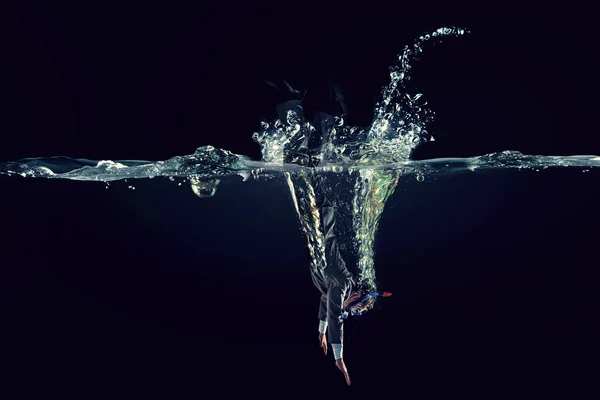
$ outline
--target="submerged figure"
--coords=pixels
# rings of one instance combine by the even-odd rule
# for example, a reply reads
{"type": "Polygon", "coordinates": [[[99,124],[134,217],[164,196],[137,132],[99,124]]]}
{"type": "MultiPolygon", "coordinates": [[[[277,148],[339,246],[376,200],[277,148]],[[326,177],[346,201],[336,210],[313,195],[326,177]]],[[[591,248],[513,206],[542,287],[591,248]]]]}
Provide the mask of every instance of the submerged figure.
{"type": "MultiPolygon", "coordinates": [[[[349,374],[343,359],[343,324],[348,315],[360,315],[373,307],[376,295],[389,296],[391,293],[378,293],[368,280],[361,280],[358,262],[349,262],[348,246],[342,246],[341,229],[335,222],[343,216],[352,219],[352,211],[339,209],[341,203],[349,207],[351,202],[334,201],[339,200],[338,185],[327,185],[325,176],[312,169],[294,175],[285,173],[303,229],[306,234],[312,259],[311,274],[313,282],[321,294],[318,313],[319,325],[319,344],[326,355],[329,341],[332,347],[336,366],[344,375],[347,384],[350,385],[349,374]]],[[[322,112],[316,112],[313,125],[315,129],[307,132],[303,141],[295,151],[288,152],[288,162],[298,163],[305,166],[316,167],[321,160],[322,150],[337,119],[347,112],[340,89],[330,83],[330,88],[335,94],[335,101],[328,111],[335,115],[322,112]]],[[[304,119],[302,100],[293,98],[278,105],[277,112],[281,121],[286,121],[289,112],[293,112],[302,123],[304,119]]],[[[289,96],[297,95],[299,91],[288,91],[289,96]]],[[[347,234],[344,239],[350,239],[347,234]]]]}
{"type": "MultiPolygon", "coordinates": [[[[373,307],[375,298],[379,292],[365,293],[367,288],[361,287],[358,281],[358,277],[349,270],[341,251],[336,233],[336,209],[322,187],[317,176],[314,182],[316,209],[319,215],[321,228],[324,240],[324,248],[325,264],[323,268],[310,268],[313,282],[321,294],[318,314],[319,322],[319,343],[326,356],[329,341],[332,347],[336,366],[344,375],[347,384],[350,385],[350,378],[343,359],[343,321],[349,315],[360,315],[373,307]]],[[[390,295],[386,293],[382,295],[390,295]]]]}

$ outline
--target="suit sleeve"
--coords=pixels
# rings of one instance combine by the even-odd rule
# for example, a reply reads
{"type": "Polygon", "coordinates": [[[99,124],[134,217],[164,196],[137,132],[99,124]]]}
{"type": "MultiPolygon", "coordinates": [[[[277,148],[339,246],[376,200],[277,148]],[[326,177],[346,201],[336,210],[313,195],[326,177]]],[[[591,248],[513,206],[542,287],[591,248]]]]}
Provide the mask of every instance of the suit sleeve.
{"type": "Polygon", "coordinates": [[[341,318],[343,311],[343,305],[344,301],[347,297],[349,288],[347,281],[343,281],[337,282],[333,281],[329,283],[327,298],[327,317],[328,339],[329,343],[343,345],[343,319],[341,318]]]}
{"type": "Polygon", "coordinates": [[[319,324],[319,332],[324,334],[326,332],[327,326],[327,297],[323,293],[320,298],[319,313],[318,312],[319,324]]]}

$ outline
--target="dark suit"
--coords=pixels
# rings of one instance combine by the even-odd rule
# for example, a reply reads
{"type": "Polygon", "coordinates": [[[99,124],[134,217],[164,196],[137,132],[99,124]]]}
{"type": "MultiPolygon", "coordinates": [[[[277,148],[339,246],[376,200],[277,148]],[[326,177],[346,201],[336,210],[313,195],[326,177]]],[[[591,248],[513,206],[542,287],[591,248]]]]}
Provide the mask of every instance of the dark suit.
{"type": "MultiPolygon", "coordinates": [[[[320,321],[326,321],[327,325],[328,342],[332,344],[343,344],[343,304],[356,285],[353,274],[349,271],[339,246],[336,225],[336,211],[331,199],[331,188],[322,184],[322,176],[312,172],[306,174],[301,178],[294,179],[296,187],[312,187],[314,194],[315,206],[318,211],[318,228],[313,232],[322,238],[324,255],[324,261],[313,262],[311,266],[311,275],[314,283],[321,293],[320,304],[318,316],[320,321]]],[[[317,165],[322,146],[328,139],[328,135],[335,122],[335,117],[321,112],[317,112],[313,124],[316,130],[304,132],[306,136],[298,148],[292,149],[286,149],[286,162],[294,162],[302,156],[304,161],[309,160],[305,165],[313,167],[317,165]]],[[[281,122],[285,124],[288,111],[294,111],[304,124],[303,110],[300,100],[291,100],[277,105],[277,111],[281,122]]],[[[297,210],[301,213],[309,213],[313,212],[312,208],[297,210]]],[[[316,220],[312,222],[316,225],[316,220]]]]}

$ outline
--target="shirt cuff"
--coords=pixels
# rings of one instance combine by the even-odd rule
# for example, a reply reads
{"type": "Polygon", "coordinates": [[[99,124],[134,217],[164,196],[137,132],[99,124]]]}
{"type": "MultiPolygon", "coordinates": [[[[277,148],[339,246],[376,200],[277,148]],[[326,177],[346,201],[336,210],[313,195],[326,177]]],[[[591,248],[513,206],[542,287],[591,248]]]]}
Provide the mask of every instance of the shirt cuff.
{"type": "Polygon", "coordinates": [[[341,359],[343,355],[343,345],[341,344],[331,344],[332,348],[333,348],[334,356],[335,360],[341,359]]]}
{"type": "Polygon", "coordinates": [[[325,334],[327,327],[327,322],[325,321],[320,320],[319,323],[319,331],[321,334],[325,334]]]}

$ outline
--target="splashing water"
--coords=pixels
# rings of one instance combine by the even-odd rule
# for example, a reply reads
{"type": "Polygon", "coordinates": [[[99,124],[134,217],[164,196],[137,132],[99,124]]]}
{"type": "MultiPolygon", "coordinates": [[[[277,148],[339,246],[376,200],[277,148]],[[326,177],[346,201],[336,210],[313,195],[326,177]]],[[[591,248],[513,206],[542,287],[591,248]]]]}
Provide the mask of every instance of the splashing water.
{"type": "MultiPolygon", "coordinates": [[[[441,28],[430,34],[423,35],[410,46],[405,46],[398,59],[390,68],[390,83],[383,88],[381,100],[375,106],[373,121],[370,126],[363,128],[346,125],[342,117],[338,117],[334,127],[325,134],[324,144],[318,158],[320,162],[339,163],[373,161],[377,164],[408,160],[413,150],[419,145],[431,139],[425,127],[433,120],[433,113],[426,107],[427,103],[421,101],[422,94],[409,94],[405,86],[410,79],[411,63],[418,58],[427,42],[438,41],[445,37],[464,35],[466,30],[458,28],[441,28]]],[[[253,134],[253,138],[261,147],[262,157],[265,162],[283,163],[288,156],[298,152],[301,144],[317,129],[308,122],[304,122],[296,110],[288,110],[285,120],[277,120],[273,123],[262,121],[260,131],[253,134]]]]}
{"type": "Polygon", "coordinates": [[[336,117],[333,127],[323,134],[323,144],[316,156],[316,166],[309,167],[290,162],[316,128],[294,110],[287,111],[284,120],[262,121],[259,130],[251,136],[261,149],[262,160],[258,161],[210,146],[199,147],[192,155],[173,157],[165,161],[119,160],[92,160],[63,157],[31,158],[0,164],[0,174],[13,176],[107,182],[121,180],[161,177],[189,179],[193,192],[200,197],[213,197],[222,178],[239,175],[245,180],[281,174],[285,177],[303,231],[306,237],[313,268],[324,268],[326,262],[324,250],[324,238],[315,201],[314,180],[317,176],[331,193],[337,214],[341,250],[352,261],[360,284],[372,290],[376,289],[374,262],[374,243],[376,231],[386,202],[393,193],[400,178],[413,176],[421,183],[426,177],[468,171],[472,172],[501,169],[535,170],[565,167],[591,168],[600,166],[600,156],[574,156],[566,157],[527,155],[514,151],[507,151],[469,158],[451,158],[417,161],[409,160],[416,146],[433,139],[426,127],[433,119],[433,112],[427,108],[420,93],[410,93],[405,86],[409,80],[413,61],[417,59],[427,43],[438,42],[443,38],[464,35],[466,30],[458,28],[441,28],[433,32],[419,37],[412,45],[404,47],[397,60],[390,68],[390,83],[383,88],[381,99],[375,106],[373,122],[367,127],[347,126],[342,117],[336,117]]]}

